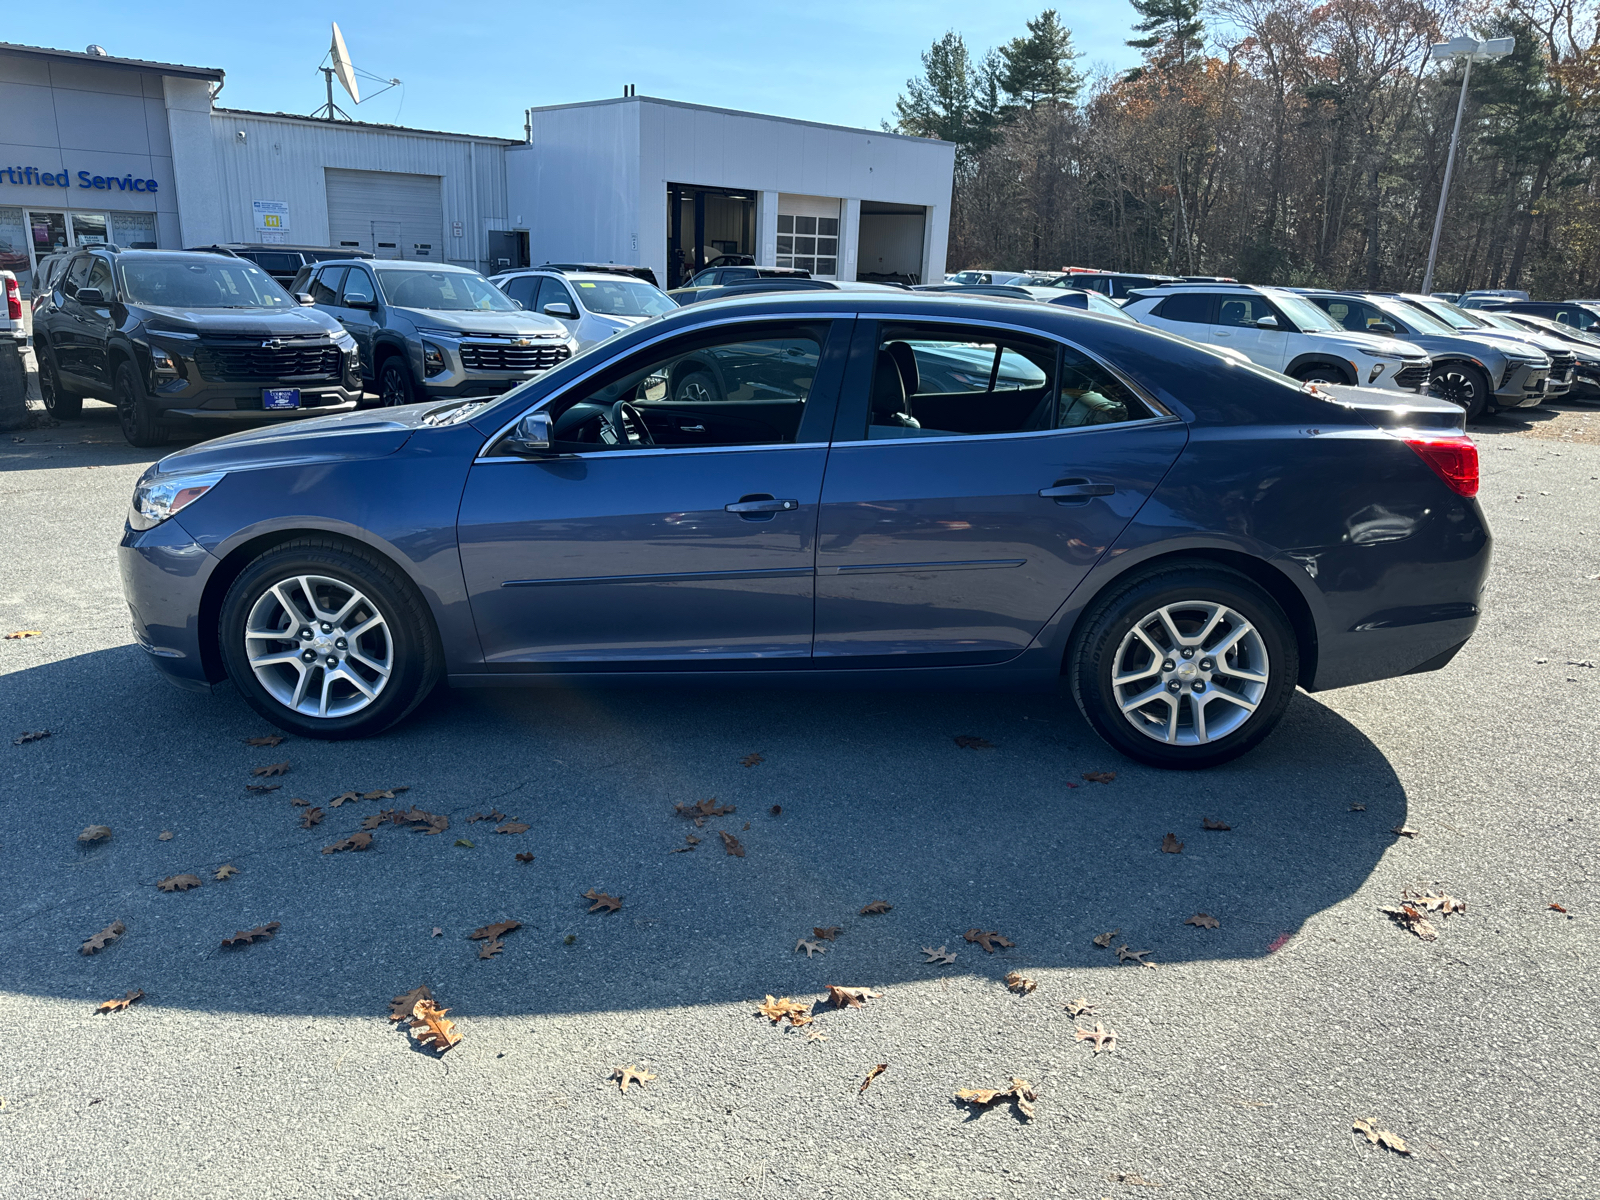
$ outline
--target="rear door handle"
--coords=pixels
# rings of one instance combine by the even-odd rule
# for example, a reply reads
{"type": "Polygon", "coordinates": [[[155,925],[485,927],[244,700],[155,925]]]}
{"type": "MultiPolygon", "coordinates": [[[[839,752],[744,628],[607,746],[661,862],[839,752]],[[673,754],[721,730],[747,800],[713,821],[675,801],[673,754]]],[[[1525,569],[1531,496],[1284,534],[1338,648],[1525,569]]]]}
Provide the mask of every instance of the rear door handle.
{"type": "Polygon", "coordinates": [[[1113,495],[1116,489],[1113,485],[1093,483],[1083,479],[1067,479],[1057,481],[1056,485],[1040,490],[1038,494],[1042,497],[1054,499],[1059,503],[1068,503],[1074,501],[1085,502],[1092,497],[1113,495]]]}
{"type": "Polygon", "coordinates": [[[752,514],[773,513],[798,509],[800,503],[794,499],[778,499],[768,496],[763,497],[746,497],[735,503],[731,503],[725,506],[725,511],[738,514],[752,514]]]}

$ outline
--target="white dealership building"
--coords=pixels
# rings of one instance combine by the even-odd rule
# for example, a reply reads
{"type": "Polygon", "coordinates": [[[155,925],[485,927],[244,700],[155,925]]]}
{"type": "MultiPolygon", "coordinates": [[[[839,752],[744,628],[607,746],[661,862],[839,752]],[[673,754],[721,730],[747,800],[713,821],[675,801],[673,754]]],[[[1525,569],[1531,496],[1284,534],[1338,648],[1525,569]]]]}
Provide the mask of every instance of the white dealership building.
{"type": "Polygon", "coordinates": [[[664,286],[676,285],[686,270],[722,254],[747,254],[763,265],[802,267],[823,278],[937,280],[944,270],[954,159],[951,143],[636,96],[525,110],[523,141],[221,107],[224,70],[0,43],[0,264],[25,280],[40,257],[61,249],[110,242],[129,248],[248,243],[349,247],[384,257],[452,262],[491,272],[546,262],[621,263],[651,267],[664,286]]]}

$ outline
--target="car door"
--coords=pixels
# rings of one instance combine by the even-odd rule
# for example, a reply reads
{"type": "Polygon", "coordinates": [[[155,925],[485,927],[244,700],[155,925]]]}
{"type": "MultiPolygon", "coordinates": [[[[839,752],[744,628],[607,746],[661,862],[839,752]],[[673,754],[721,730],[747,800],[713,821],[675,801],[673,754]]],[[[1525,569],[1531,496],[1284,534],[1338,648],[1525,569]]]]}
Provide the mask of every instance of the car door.
{"type": "Polygon", "coordinates": [[[458,548],[485,661],[491,671],[626,669],[628,664],[704,664],[705,669],[807,665],[811,653],[817,508],[851,320],[807,315],[788,319],[732,318],[659,336],[644,347],[599,361],[582,376],[535,403],[552,416],[555,437],[550,455],[517,458],[493,442],[470,470],[458,518],[458,548]],[[815,346],[819,369],[794,381],[797,420],[787,438],[732,443],[680,442],[670,446],[628,446],[607,425],[619,401],[642,405],[662,396],[677,365],[725,346],[777,345],[806,338],[815,346]]]}
{"type": "Polygon", "coordinates": [[[1186,426],[1080,347],[1025,331],[983,324],[869,323],[859,324],[823,489],[818,533],[815,656],[818,668],[995,663],[1021,653],[1110,546],[1162,478],[1187,440],[1186,426]],[[992,363],[986,376],[977,370],[986,354],[992,363]]]}
{"type": "Polygon", "coordinates": [[[112,309],[116,296],[110,264],[103,258],[92,256],[90,269],[85,282],[72,302],[75,307],[77,325],[75,361],[79,378],[103,393],[109,393],[112,383],[109,367],[109,341],[115,325],[112,315],[112,309]],[[81,293],[92,289],[100,291],[102,299],[98,302],[83,302],[81,293]]]}
{"type": "Polygon", "coordinates": [[[1217,304],[1215,323],[1209,327],[1209,339],[1214,345],[1230,347],[1242,352],[1258,365],[1280,371],[1288,360],[1288,340],[1292,330],[1284,316],[1275,312],[1263,297],[1248,293],[1220,293],[1215,297],[1217,304]],[[1275,328],[1261,328],[1256,322],[1269,316],[1279,323],[1275,328]]]}
{"type": "Polygon", "coordinates": [[[569,335],[576,335],[584,310],[578,306],[570,289],[564,281],[553,276],[545,276],[540,286],[537,303],[539,312],[561,322],[569,335]],[[561,316],[545,313],[546,306],[554,303],[567,305],[569,310],[575,315],[571,317],[561,316]]]}
{"type": "Polygon", "coordinates": [[[368,305],[378,304],[377,291],[372,275],[362,266],[351,266],[346,269],[336,304],[328,310],[336,317],[357,343],[360,354],[363,378],[372,380],[376,362],[375,347],[377,333],[381,327],[381,309],[354,305],[351,301],[364,302],[368,305]]]}
{"type": "Polygon", "coordinates": [[[78,288],[86,284],[93,262],[92,255],[80,254],[72,259],[62,271],[58,298],[47,321],[47,332],[59,373],[65,379],[79,386],[89,385],[83,358],[83,324],[80,307],[75,298],[78,288]]]}

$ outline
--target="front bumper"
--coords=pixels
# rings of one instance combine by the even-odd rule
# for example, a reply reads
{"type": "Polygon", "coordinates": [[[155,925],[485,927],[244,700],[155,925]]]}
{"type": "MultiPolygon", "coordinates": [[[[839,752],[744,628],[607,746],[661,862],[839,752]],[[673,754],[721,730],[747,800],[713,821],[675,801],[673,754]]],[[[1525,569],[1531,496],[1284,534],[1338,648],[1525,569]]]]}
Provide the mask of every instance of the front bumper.
{"type": "Polygon", "coordinates": [[[1494,393],[1494,403],[1498,408],[1532,407],[1545,400],[1545,382],[1549,375],[1549,368],[1526,364],[1512,364],[1502,384],[1494,393]]]}
{"type": "Polygon", "coordinates": [[[430,400],[501,394],[539,375],[577,353],[579,345],[577,338],[448,338],[434,334],[423,334],[412,350],[414,378],[421,380],[420,389],[430,400]],[[430,364],[430,352],[437,355],[430,364]]]}
{"type": "Polygon", "coordinates": [[[156,668],[170,681],[189,690],[209,691],[214,681],[208,673],[199,633],[201,599],[207,578],[218,561],[172,518],[149,530],[137,531],[126,525],[117,554],[124,595],[130,609],[134,639],[156,668]]]}

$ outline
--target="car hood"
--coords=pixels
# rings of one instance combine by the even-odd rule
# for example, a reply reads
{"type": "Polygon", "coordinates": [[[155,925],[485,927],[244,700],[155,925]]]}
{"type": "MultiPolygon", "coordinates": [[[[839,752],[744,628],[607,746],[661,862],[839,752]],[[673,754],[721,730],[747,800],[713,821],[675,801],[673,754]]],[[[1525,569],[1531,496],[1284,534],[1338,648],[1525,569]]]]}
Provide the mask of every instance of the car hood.
{"type": "Polygon", "coordinates": [[[1480,337],[1477,333],[1456,335],[1444,335],[1426,334],[1414,336],[1406,339],[1434,355],[1451,354],[1480,355],[1487,352],[1502,354],[1512,349],[1504,340],[1491,337],[1480,337]]]}
{"type": "Polygon", "coordinates": [[[477,334],[504,337],[555,334],[566,337],[566,328],[553,318],[525,311],[505,312],[474,310],[432,310],[393,306],[417,326],[459,331],[462,335],[477,334]]]}
{"type": "Polygon", "coordinates": [[[1505,352],[1527,355],[1537,352],[1563,351],[1565,348],[1560,339],[1532,333],[1524,334],[1492,329],[1473,330],[1468,336],[1472,338],[1492,341],[1505,352]]]}
{"type": "Polygon", "coordinates": [[[343,329],[333,317],[314,308],[301,306],[291,309],[190,309],[160,306],[138,306],[150,331],[156,333],[167,330],[205,335],[280,337],[339,333],[343,329]]]}
{"type": "Polygon", "coordinates": [[[1384,356],[1402,359],[1415,359],[1427,357],[1426,353],[1418,346],[1393,337],[1349,331],[1330,332],[1320,331],[1306,331],[1320,341],[1348,346],[1352,348],[1371,351],[1384,356]]]}
{"type": "Polygon", "coordinates": [[[395,408],[330,415],[244,431],[194,445],[163,458],[151,469],[157,473],[234,471],[283,466],[338,462],[387,456],[402,448],[431,411],[442,408],[438,401],[395,408]]]}

